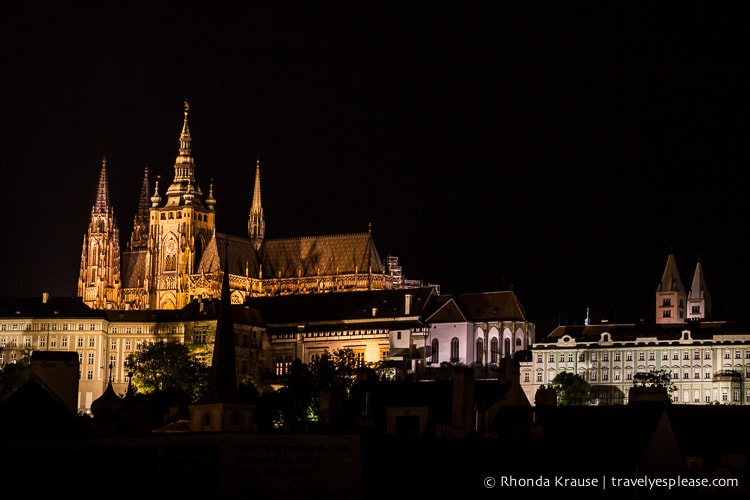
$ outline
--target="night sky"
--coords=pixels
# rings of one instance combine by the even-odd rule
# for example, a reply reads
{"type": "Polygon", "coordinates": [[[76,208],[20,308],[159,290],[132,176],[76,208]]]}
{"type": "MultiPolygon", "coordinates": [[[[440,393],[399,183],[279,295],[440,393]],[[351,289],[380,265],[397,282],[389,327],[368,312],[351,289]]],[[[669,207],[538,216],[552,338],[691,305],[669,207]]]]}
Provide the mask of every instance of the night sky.
{"type": "Polygon", "coordinates": [[[673,251],[686,288],[699,258],[703,264],[717,320],[750,317],[748,200],[750,59],[745,52],[750,27],[743,13],[685,3],[659,8],[652,2],[510,5],[500,2],[272,2],[151,2],[91,2],[97,7],[80,7],[81,2],[4,2],[0,9],[1,168],[5,209],[0,295],[75,295],[82,243],[94,201],[102,157],[107,159],[111,197],[124,245],[129,239],[145,166],[163,194],[172,179],[185,98],[188,102],[197,181],[205,194],[213,181],[219,232],[246,235],[256,158],[260,157],[267,238],[372,231],[381,256],[398,255],[405,277],[440,284],[442,293],[513,290],[542,335],[558,324],[582,324],[588,306],[593,321],[626,322],[655,319],[655,294],[669,251],[673,251]]]}

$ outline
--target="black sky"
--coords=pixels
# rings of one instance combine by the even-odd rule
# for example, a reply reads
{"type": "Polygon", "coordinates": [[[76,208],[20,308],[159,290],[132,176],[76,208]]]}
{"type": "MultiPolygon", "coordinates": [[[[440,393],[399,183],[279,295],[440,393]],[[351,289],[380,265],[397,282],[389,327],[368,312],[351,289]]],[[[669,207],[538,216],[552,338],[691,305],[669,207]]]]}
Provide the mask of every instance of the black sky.
{"type": "Polygon", "coordinates": [[[5,2],[0,9],[1,166],[7,228],[1,254],[4,267],[0,295],[75,295],[81,248],[95,195],[102,156],[107,158],[111,196],[124,243],[129,239],[144,167],[164,185],[172,179],[185,98],[189,103],[197,181],[205,193],[213,179],[219,231],[245,235],[256,159],[260,155],[267,237],[306,236],[366,231],[370,222],[380,253],[398,255],[407,277],[440,284],[443,293],[513,289],[542,334],[558,323],[581,323],[589,306],[593,321],[653,321],[655,291],[671,249],[688,287],[698,258],[703,263],[717,319],[747,317],[749,295],[747,182],[750,63],[746,55],[748,23],[743,13],[691,3],[656,7],[652,3],[515,4],[458,2],[265,2],[145,3],[5,2]]]}

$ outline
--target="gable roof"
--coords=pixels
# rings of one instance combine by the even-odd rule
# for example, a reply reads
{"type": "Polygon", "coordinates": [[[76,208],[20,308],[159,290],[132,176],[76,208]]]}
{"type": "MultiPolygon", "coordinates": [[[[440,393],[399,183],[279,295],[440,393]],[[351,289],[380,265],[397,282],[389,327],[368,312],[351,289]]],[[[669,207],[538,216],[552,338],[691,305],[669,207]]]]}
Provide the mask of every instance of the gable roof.
{"type": "Polygon", "coordinates": [[[442,295],[433,302],[433,308],[426,318],[426,322],[433,323],[499,321],[527,321],[525,312],[513,291],[496,291],[492,292],[484,292],[462,293],[451,295],[442,295]]]}

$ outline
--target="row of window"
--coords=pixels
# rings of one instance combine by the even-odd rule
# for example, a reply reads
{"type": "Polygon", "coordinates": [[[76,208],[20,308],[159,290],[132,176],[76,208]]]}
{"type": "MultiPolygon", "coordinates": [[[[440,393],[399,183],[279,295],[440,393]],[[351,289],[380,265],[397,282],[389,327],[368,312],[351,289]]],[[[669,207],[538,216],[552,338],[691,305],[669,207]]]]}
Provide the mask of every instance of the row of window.
{"type": "MultiPolygon", "coordinates": [[[[57,347],[58,338],[54,336],[50,337],[40,337],[36,340],[39,348],[47,347],[48,338],[50,347],[57,347]]],[[[5,338],[0,338],[0,347],[14,348],[18,348],[18,339],[14,337],[7,342],[5,338]]],[[[32,348],[32,337],[24,337],[23,342],[23,348],[32,348]]],[[[69,342],[69,337],[60,337],[60,346],[67,349],[69,342]]],[[[84,337],[76,337],[76,345],[79,349],[84,347],[84,337]]],[[[95,337],[88,337],[88,347],[95,348],[95,337]]]]}
{"type": "MultiPolygon", "coordinates": [[[[66,323],[59,324],[55,323],[50,324],[46,323],[40,323],[35,325],[34,330],[41,331],[46,331],[48,330],[55,331],[59,329],[64,331],[76,329],[82,331],[86,329],[83,323],[77,323],[76,328],[72,328],[73,325],[66,323]]],[[[32,331],[32,323],[24,323],[21,329],[21,324],[17,323],[8,324],[3,322],[0,326],[0,331],[20,331],[18,330],[28,331],[32,331]]],[[[90,323],[88,330],[96,330],[97,328],[95,323],[90,323]]]]}
{"type": "MultiPolygon", "coordinates": [[[[673,394],[673,402],[679,402],[690,403],[690,391],[686,390],[682,392],[682,401],[680,398],[680,391],[675,391],[673,394]]],[[[717,397],[712,397],[711,392],[707,390],[704,393],[703,402],[710,403],[713,401],[717,401],[717,397]]],[[[732,402],[739,403],[740,399],[740,389],[732,389],[732,402]]],[[[729,402],[729,394],[727,389],[722,389],[720,399],[721,402],[729,402]]],[[[693,395],[692,402],[697,403],[701,403],[701,394],[699,390],[694,390],[693,395]]],[[[750,390],[745,390],[745,402],[750,404],[750,390]]]]}
{"type": "MultiPolygon", "coordinates": [[[[593,382],[598,381],[599,373],[601,374],[601,381],[608,381],[610,370],[604,369],[600,371],[596,370],[582,371],[581,374],[587,381],[593,382]]],[[[681,379],[679,370],[673,370],[671,374],[671,380],[688,380],[692,378],[689,370],[683,370],[681,379]]],[[[618,368],[613,368],[613,379],[617,381],[621,380],[621,370],[618,368]]],[[[703,371],[703,378],[710,380],[713,378],[713,372],[710,368],[703,371]]],[[[625,380],[629,381],[633,380],[633,370],[624,370],[625,374],[625,380]]],[[[537,372],[536,381],[540,383],[544,383],[544,371],[537,372]]],[[[701,370],[694,369],[692,379],[701,379],[701,370]]],[[[745,367],[745,379],[750,378],[750,367],[745,367]]],[[[555,374],[551,371],[548,376],[550,384],[554,378],[555,374]]],[[[525,373],[524,381],[529,383],[529,374],[525,373]]]]}
{"type": "MultiPolygon", "coordinates": [[[[40,324],[24,323],[23,326],[18,323],[7,324],[3,322],[0,326],[0,331],[64,331],[75,330],[82,331],[86,330],[85,326],[82,322],[75,325],[67,323],[38,323],[40,324]]],[[[110,333],[124,333],[129,334],[133,333],[140,334],[144,333],[149,334],[152,332],[151,326],[121,327],[115,326],[111,328],[110,333]]],[[[161,328],[159,333],[178,333],[178,325],[170,325],[161,328]]],[[[88,330],[93,331],[97,330],[97,326],[94,322],[88,325],[88,330]]]]}
{"type": "MultiPolygon", "coordinates": [[[[499,362],[500,351],[499,348],[499,339],[495,337],[490,338],[489,357],[489,362],[495,364],[499,362]]],[[[449,361],[455,363],[460,361],[459,338],[453,337],[450,342],[450,356],[449,361]]],[[[484,338],[480,338],[476,339],[475,362],[479,364],[484,363],[484,355],[485,349],[484,338]]],[[[440,363],[439,352],[439,339],[433,339],[431,345],[431,354],[429,362],[435,364],[440,363]]],[[[504,342],[504,352],[510,352],[510,339],[506,338],[504,342]]],[[[519,338],[515,338],[515,347],[522,347],[522,340],[519,338]]]]}
{"type": "MultiPolygon", "coordinates": [[[[656,352],[638,352],[638,361],[645,361],[648,353],[648,361],[655,361],[656,356],[656,352]]],[[[560,353],[558,357],[559,362],[574,362],[574,353],[560,353]]],[[[704,360],[712,360],[712,350],[704,350],[702,356],[704,360]]],[[[732,349],[724,349],[723,359],[732,359],[732,349]]],[[[690,351],[682,351],[682,360],[691,360],[690,351]]],[[[701,360],[701,351],[693,351],[692,360],[701,360]]],[[[590,361],[594,362],[598,361],[598,352],[590,352],[590,361]]],[[[609,361],[609,352],[601,352],[601,361],[605,362],[609,361]]],[[[742,359],[742,350],[736,349],[734,352],[734,359],[742,359]]],[[[577,357],[579,362],[586,361],[586,352],[580,352],[577,357]]],[[[625,352],[625,361],[633,361],[633,352],[625,352]]],[[[666,362],[669,358],[669,352],[663,351],[660,358],[666,362]]],[[[672,360],[680,360],[679,351],[672,351],[672,360]]],[[[613,352],[614,361],[621,361],[621,352],[613,352]]],[[[548,362],[555,363],[555,353],[548,353],[548,362]]],[[[543,363],[543,353],[537,353],[537,363],[543,363]]],[[[750,359],[750,349],[746,349],[744,359],[750,359]]]]}
{"type": "MultiPolygon", "coordinates": [[[[175,219],[182,219],[182,211],[170,211],[166,213],[162,211],[159,218],[160,220],[175,219]]],[[[199,221],[208,222],[208,214],[203,214],[199,212],[195,212],[195,219],[199,221]]],[[[190,218],[190,212],[186,212],[185,215],[186,218],[190,218]]]]}

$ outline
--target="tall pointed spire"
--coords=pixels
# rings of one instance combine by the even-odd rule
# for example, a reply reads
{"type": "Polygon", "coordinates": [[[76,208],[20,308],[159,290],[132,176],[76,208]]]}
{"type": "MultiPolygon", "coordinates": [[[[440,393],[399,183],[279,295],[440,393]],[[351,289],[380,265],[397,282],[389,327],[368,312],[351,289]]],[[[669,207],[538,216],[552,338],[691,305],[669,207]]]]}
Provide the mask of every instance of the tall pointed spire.
{"type": "Polygon", "coordinates": [[[146,249],[148,245],[149,211],[150,203],[149,197],[150,187],[149,182],[148,167],[145,167],[143,181],[140,193],[138,210],[134,217],[133,229],[129,245],[130,250],[137,250],[146,249]]]}
{"type": "Polygon", "coordinates": [[[103,157],[100,173],[96,199],[94,209],[97,213],[106,213],[109,209],[109,198],[108,177],[107,172],[106,157],[103,157]]]}
{"type": "Polygon", "coordinates": [[[686,292],[678,271],[674,254],[670,252],[664,270],[662,278],[657,288],[656,295],[656,324],[667,324],[684,323],[686,318],[685,314],[686,306],[686,292]]]}
{"type": "Polygon", "coordinates": [[[673,291],[685,293],[685,289],[680,277],[673,252],[668,255],[667,262],[664,269],[663,275],[657,290],[660,292],[666,292],[673,291]]]}
{"type": "Polygon", "coordinates": [[[693,320],[710,319],[711,315],[712,304],[705,277],[701,261],[698,258],[687,300],[688,304],[687,313],[688,320],[693,320]]]}
{"type": "Polygon", "coordinates": [[[265,224],[261,198],[260,171],[260,161],[258,156],[256,163],[255,181],[251,209],[249,214],[248,229],[248,234],[253,245],[257,252],[260,248],[264,238],[265,224]]]}
{"type": "Polygon", "coordinates": [[[180,146],[178,155],[175,161],[174,168],[174,178],[166,193],[167,197],[167,206],[178,206],[186,204],[201,203],[202,193],[200,189],[195,183],[195,164],[194,159],[191,154],[191,136],[188,123],[189,104],[186,100],[184,103],[184,119],[179,141],[180,146]]]}

